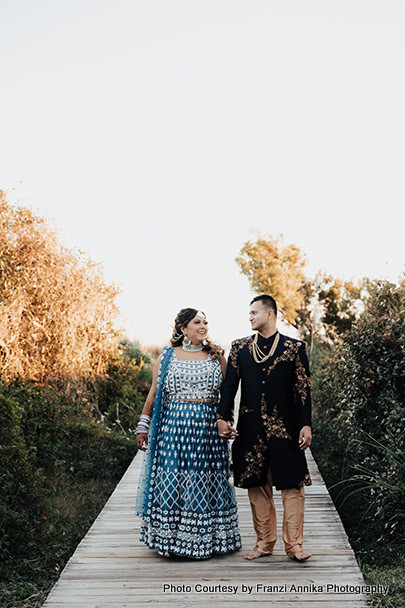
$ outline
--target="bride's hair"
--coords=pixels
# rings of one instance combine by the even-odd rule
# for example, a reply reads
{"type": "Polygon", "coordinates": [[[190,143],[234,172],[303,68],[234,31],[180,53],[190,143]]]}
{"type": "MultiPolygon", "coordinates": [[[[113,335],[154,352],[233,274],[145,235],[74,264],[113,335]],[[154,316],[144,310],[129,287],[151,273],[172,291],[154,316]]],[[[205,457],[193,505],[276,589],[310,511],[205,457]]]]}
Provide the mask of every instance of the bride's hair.
{"type": "MultiPolygon", "coordinates": [[[[184,335],[181,328],[187,326],[190,321],[197,315],[198,310],[193,308],[185,308],[180,310],[175,319],[173,332],[170,343],[173,347],[180,346],[182,343],[184,335]]],[[[220,358],[220,356],[224,354],[224,350],[220,346],[215,344],[208,338],[205,340],[209,343],[202,348],[208,353],[212,360],[216,360],[220,358]]]]}

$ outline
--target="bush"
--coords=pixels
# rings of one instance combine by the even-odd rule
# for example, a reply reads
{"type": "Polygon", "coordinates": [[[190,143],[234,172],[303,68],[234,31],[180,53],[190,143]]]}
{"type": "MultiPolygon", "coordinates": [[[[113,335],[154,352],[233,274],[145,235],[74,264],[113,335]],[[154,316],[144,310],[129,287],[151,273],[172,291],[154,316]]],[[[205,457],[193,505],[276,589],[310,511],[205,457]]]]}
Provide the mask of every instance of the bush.
{"type": "Polygon", "coordinates": [[[405,288],[388,282],[376,282],[372,287],[365,311],[344,338],[329,354],[324,352],[313,378],[315,411],[314,424],[316,439],[314,450],[321,466],[326,467],[329,478],[335,482],[348,480],[339,486],[340,496],[347,498],[354,490],[359,491],[365,522],[373,523],[368,532],[376,539],[403,539],[405,517],[404,462],[400,455],[405,446],[404,385],[405,366],[403,354],[405,346],[404,317],[405,288]]]}
{"type": "Polygon", "coordinates": [[[21,423],[24,413],[24,408],[7,389],[4,384],[0,383],[0,418],[2,422],[0,426],[0,525],[0,562],[4,562],[14,557],[16,549],[24,556],[28,556],[32,548],[42,536],[43,520],[40,515],[46,512],[47,494],[44,490],[45,480],[42,471],[34,467],[35,455],[35,450],[28,445],[21,428],[21,423]]]}
{"type": "Polygon", "coordinates": [[[128,434],[133,434],[150,387],[152,375],[152,361],[149,355],[141,351],[139,344],[128,340],[122,340],[120,344],[120,350],[117,356],[110,361],[105,378],[95,384],[95,391],[99,412],[110,428],[120,429],[128,434]]]}
{"type": "Polygon", "coordinates": [[[113,431],[97,419],[69,394],[64,396],[54,387],[39,387],[27,382],[9,385],[0,384],[0,412],[2,417],[0,461],[1,479],[1,510],[0,527],[2,542],[0,549],[0,558],[15,569],[18,562],[25,570],[24,560],[46,549],[52,555],[56,521],[62,516],[54,504],[62,486],[71,486],[99,480],[117,482],[135,454],[135,440],[121,432],[113,431]]]}
{"type": "Polygon", "coordinates": [[[29,381],[0,382],[0,414],[2,422],[0,429],[0,538],[0,560],[3,564],[4,574],[26,574],[28,561],[35,554],[43,565],[63,560],[82,537],[83,527],[94,507],[79,494],[86,492],[96,483],[105,488],[114,487],[136,453],[135,426],[151,381],[151,363],[149,357],[141,352],[138,345],[125,341],[109,365],[108,374],[95,380],[71,380],[64,383],[42,385],[29,381]],[[70,499],[73,495],[77,504],[85,505],[85,513],[77,512],[70,499]],[[123,420],[116,420],[117,404],[123,420]]]}

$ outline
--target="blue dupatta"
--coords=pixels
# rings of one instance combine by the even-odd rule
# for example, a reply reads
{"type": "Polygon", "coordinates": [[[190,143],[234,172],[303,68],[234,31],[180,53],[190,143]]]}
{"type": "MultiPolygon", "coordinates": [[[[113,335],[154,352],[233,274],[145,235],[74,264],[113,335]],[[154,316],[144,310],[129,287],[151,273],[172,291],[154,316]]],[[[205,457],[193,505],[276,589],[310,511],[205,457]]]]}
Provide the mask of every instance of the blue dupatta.
{"type": "Polygon", "coordinates": [[[148,508],[148,498],[152,475],[153,462],[157,447],[159,430],[161,426],[161,422],[163,413],[163,385],[167,370],[174,348],[165,346],[162,352],[162,357],[159,368],[157,382],[157,390],[153,405],[152,415],[148,435],[148,446],[143,458],[136,501],[136,507],[135,511],[137,516],[144,516],[148,508]]]}

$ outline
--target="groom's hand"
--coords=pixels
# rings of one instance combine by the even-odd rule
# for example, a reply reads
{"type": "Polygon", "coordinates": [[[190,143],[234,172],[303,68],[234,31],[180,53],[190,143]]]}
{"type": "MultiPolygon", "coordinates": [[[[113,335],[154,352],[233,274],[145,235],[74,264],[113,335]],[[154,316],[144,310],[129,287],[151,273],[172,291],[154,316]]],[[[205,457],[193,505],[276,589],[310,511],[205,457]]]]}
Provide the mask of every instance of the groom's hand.
{"type": "Polygon", "coordinates": [[[231,423],[223,420],[218,420],[217,423],[217,428],[219,436],[228,439],[232,439],[239,435],[236,429],[232,427],[231,423]]]}
{"type": "Polygon", "coordinates": [[[300,432],[299,437],[299,446],[301,450],[304,450],[310,446],[312,440],[312,436],[311,427],[309,426],[303,426],[300,432]]]}

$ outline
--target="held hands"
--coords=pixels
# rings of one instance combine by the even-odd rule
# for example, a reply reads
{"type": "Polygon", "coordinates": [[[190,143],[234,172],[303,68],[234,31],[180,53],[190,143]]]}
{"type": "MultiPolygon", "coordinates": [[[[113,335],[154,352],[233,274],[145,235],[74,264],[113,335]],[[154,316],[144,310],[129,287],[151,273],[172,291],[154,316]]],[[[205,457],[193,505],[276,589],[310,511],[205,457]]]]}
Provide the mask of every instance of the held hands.
{"type": "Polygon", "coordinates": [[[303,426],[301,430],[299,436],[299,446],[301,450],[303,450],[307,449],[310,445],[312,440],[312,436],[311,427],[309,426],[303,426]]]}
{"type": "Polygon", "coordinates": [[[136,442],[137,448],[145,452],[148,444],[148,437],[147,433],[138,433],[136,437],[136,442]]]}
{"type": "Polygon", "coordinates": [[[229,421],[221,420],[221,419],[217,421],[217,428],[219,436],[224,438],[227,439],[233,439],[238,436],[238,433],[236,429],[232,427],[231,423],[229,421]]]}

